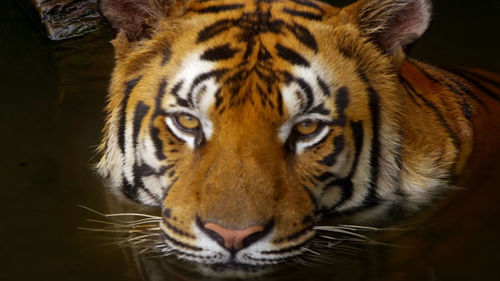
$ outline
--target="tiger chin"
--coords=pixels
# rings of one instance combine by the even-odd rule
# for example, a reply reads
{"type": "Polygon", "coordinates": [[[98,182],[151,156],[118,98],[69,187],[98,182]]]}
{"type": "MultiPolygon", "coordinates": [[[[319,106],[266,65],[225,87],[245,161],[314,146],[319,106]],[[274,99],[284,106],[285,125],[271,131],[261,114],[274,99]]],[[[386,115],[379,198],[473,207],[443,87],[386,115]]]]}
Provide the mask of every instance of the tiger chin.
{"type": "Polygon", "coordinates": [[[116,63],[111,82],[99,172],[115,190],[140,203],[160,207],[162,219],[160,226],[163,241],[180,259],[220,271],[253,271],[284,263],[303,254],[315,238],[318,226],[332,223],[335,219],[372,225],[394,221],[427,205],[449,188],[451,180],[463,170],[474,147],[481,144],[474,128],[488,120],[499,111],[498,75],[467,70],[444,70],[407,58],[403,50],[421,36],[428,27],[431,16],[431,2],[426,0],[361,0],[342,8],[311,0],[200,0],[196,1],[100,0],[100,10],[118,34],[113,41],[116,63]]]}

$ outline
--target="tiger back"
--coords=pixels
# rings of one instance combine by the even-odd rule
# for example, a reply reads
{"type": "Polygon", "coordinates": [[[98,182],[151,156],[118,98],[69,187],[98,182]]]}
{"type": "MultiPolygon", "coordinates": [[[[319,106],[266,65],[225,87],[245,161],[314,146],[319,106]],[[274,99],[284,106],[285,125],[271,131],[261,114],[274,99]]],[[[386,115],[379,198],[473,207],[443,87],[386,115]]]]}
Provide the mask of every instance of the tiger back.
{"type": "Polygon", "coordinates": [[[440,69],[406,58],[403,49],[422,35],[430,21],[431,3],[425,0],[361,0],[343,9],[310,0],[158,1],[101,0],[101,10],[118,32],[115,40],[116,66],[112,77],[99,171],[115,190],[140,203],[158,206],[162,209],[162,242],[184,260],[225,269],[258,268],[287,261],[311,249],[321,225],[335,225],[339,220],[373,224],[395,221],[429,204],[450,187],[451,180],[462,171],[475,147],[481,148],[486,135],[499,135],[487,127],[499,120],[498,76],[465,70],[460,71],[440,69]]]}

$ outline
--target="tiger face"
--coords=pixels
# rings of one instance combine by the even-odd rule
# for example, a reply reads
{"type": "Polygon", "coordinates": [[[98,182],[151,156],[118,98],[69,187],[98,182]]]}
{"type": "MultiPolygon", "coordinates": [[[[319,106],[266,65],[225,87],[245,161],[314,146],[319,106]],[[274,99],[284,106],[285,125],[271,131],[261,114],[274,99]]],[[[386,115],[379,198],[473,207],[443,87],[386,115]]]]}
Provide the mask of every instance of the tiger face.
{"type": "Polygon", "coordinates": [[[422,203],[424,197],[411,193],[402,164],[401,105],[398,98],[397,69],[403,58],[402,48],[420,36],[428,26],[430,4],[423,0],[363,0],[344,8],[338,8],[319,2],[306,0],[170,1],[152,1],[102,0],[100,9],[118,31],[115,41],[116,65],[112,78],[99,172],[128,197],[141,203],[158,206],[162,209],[161,229],[166,244],[178,253],[180,258],[202,264],[260,266],[276,264],[301,254],[315,234],[314,226],[324,217],[349,217],[357,220],[374,221],[415,196],[414,205],[422,203]]]}

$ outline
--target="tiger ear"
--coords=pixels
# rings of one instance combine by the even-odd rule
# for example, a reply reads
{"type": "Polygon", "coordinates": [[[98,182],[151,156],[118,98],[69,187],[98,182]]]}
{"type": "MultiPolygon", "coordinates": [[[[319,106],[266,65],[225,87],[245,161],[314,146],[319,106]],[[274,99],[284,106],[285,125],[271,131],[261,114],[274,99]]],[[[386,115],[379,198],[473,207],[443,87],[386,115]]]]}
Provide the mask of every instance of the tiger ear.
{"type": "Polygon", "coordinates": [[[99,0],[99,9],[101,13],[109,22],[115,31],[121,36],[125,35],[129,42],[137,41],[150,36],[153,30],[162,18],[168,16],[170,10],[180,2],[175,0],[99,0]]]}
{"type": "Polygon", "coordinates": [[[387,52],[391,53],[403,48],[421,37],[428,27],[430,22],[432,5],[430,0],[360,0],[345,8],[346,11],[356,24],[364,35],[372,39],[383,49],[387,52]]]}

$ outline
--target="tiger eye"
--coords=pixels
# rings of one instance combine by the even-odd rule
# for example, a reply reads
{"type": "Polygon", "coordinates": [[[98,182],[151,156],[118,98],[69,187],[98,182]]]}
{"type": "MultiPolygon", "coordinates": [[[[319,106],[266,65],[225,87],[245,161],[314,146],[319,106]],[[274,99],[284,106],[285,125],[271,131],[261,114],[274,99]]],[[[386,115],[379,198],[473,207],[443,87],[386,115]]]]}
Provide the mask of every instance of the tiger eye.
{"type": "Polygon", "coordinates": [[[304,136],[310,135],[314,133],[318,130],[319,126],[319,123],[317,122],[310,121],[306,121],[296,125],[296,129],[298,133],[304,136]]]}
{"type": "Polygon", "coordinates": [[[183,114],[176,117],[177,122],[183,129],[188,130],[192,130],[197,129],[200,125],[200,123],[198,119],[193,116],[187,114],[183,114]]]}

